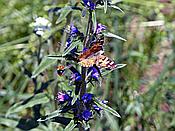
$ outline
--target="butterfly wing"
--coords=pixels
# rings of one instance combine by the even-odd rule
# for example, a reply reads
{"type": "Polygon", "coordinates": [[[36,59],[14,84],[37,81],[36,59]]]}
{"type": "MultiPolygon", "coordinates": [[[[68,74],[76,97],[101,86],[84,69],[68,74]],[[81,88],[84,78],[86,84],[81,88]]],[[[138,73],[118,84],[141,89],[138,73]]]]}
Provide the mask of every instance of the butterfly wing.
{"type": "Polygon", "coordinates": [[[93,56],[91,57],[86,59],[82,59],[79,63],[81,66],[86,67],[92,67],[96,62],[97,56],[93,56]]]}
{"type": "Polygon", "coordinates": [[[117,63],[116,65],[115,62],[108,57],[104,55],[98,55],[96,59],[96,63],[95,63],[97,67],[101,68],[112,69],[116,68],[117,67],[117,63]]]}
{"type": "Polygon", "coordinates": [[[117,67],[117,63],[116,65],[115,62],[106,56],[104,55],[98,54],[100,55],[95,55],[90,57],[86,59],[84,59],[78,63],[80,64],[80,65],[84,67],[91,67],[95,65],[100,68],[113,69],[117,67]]]}
{"type": "Polygon", "coordinates": [[[92,55],[93,55],[98,52],[101,51],[103,51],[103,48],[101,44],[99,43],[97,43],[92,46],[92,47],[81,54],[80,54],[78,58],[81,62],[82,59],[85,59],[91,56],[92,55]]]}

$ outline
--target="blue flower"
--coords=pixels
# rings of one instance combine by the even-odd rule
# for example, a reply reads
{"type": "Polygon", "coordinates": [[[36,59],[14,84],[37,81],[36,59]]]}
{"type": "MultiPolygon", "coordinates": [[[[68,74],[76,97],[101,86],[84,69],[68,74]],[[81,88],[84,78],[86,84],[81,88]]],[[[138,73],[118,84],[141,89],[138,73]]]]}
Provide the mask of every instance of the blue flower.
{"type": "Polygon", "coordinates": [[[72,23],[70,26],[70,34],[71,36],[75,36],[80,33],[77,27],[75,27],[72,23]]]}
{"type": "Polygon", "coordinates": [[[73,73],[71,77],[71,80],[77,82],[82,80],[82,78],[80,74],[78,73],[73,73]]]}
{"type": "Polygon", "coordinates": [[[84,103],[88,103],[92,101],[93,95],[94,94],[86,93],[82,96],[82,99],[84,103]]]}
{"type": "Polygon", "coordinates": [[[83,48],[83,53],[87,51],[89,49],[86,47],[83,48]]]}
{"type": "Polygon", "coordinates": [[[90,77],[97,81],[99,80],[97,79],[101,76],[100,75],[98,71],[95,67],[90,67],[88,71],[88,73],[91,73],[90,77]]]}
{"type": "Polygon", "coordinates": [[[102,32],[104,30],[106,30],[106,26],[101,24],[102,23],[98,23],[97,25],[96,34],[98,34],[102,32]]]}
{"type": "Polygon", "coordinates": [[[82,112],[82,116],[83,120],[88,121],[92,116],[92,112],[89,111],[91,110],[85,110],[82,112]]]}
{"type": "Polygon", "coordinates": [[[94,10],[96,6],[92,1],[93,0],[83,0],[85,6],[89,8],[90,10],[94,10]]]}
{"type": "Polygon", "coordinates": [[[67,101],[71,100],[71,97],[67,94],[60,92],[58,92],[56,98],[56,100],[62,104],[66,102],[67,101]]]}

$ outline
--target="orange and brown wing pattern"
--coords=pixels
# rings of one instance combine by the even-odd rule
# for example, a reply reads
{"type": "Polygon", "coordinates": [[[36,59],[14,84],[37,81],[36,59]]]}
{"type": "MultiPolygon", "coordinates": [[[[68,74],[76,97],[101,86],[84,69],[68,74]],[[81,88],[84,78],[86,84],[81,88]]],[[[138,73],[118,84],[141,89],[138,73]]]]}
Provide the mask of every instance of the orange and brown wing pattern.
{"type": "Polygon", "coordinates": [[[93,46],[92,47],[81,54],[80,54],[78,58],[79,62],[78,62],[81,66],[86,67],[91,67],[95,65],[100,68],[113,69],[117,67],[117,63],[116,65],[115,62],[106,56],[102,54],[104,53],[103,50],[103,45],[104,43],[103,38],[102,40],[97,42],[93,43],[93,46]]]}
{"type": "Polygon", "coordinates": [[[84,67],[91,67],[95,65],[100,68],[113,69],[117,67],[117,63],[116,65],[115,62],[106,56],[104,55],[96,55],[98,56],[93,56],[89,58],[85,59],[84,59],[78,63],[80,64],[80,65],[84,67]]]}
{"type": "Polygon", "coordinates": [[[102,68],[113,69],[117,67],[117,63],[116,65],[115,62],[106,56],[104,55],[98,55],[96,61],[96,63],[95,63],[97,67],[102,68]]]}
{"type": "Polygon", "coordinates": [[[85,53],[80,54],[78,58],[80,61],[87,58],[92,55],[102,50],[103,50],[103,48],[101,44],[102,43],[97,43],[95,44],[89,49],[84,52],[85,53]]]}
{"type": "Polygon", "coordinates": [[[80,54],[78,58],[79,60],[80,61],[89,57],[92,55],[93,55],[98,52],[101,51],[103,51],[104,37],[100,38],[95,42],[92,43],[92,47],[87,50],[81,54],[80,54]]]}
{"type": "Polygon", "coordinates": [[[92,67],[95,63],[96,65],[96,62],[97,56],[92,56],[91,58],[83,59],[79,62],[80,65],[84,67],[92,67]]]}

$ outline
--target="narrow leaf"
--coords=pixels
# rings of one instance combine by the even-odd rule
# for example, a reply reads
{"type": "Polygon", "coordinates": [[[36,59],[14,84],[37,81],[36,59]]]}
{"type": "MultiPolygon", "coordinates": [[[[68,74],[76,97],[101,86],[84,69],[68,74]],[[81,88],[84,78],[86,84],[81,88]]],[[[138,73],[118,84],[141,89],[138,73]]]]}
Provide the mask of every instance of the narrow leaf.
{"type": "Polygon", "coordinates": [[[88,123],[84,121],[83,120],[82,124],[85,131],[88,131],[86,130],[90,129],[90,127],[89,123],[88,123]]]}
{"type": "Polygon", "coordinates": [[[103,0],[104,4],[104,13],[108,12],[107,11],[107,7],[108,3],[107,4],[108,1],[107,0],[103,0]]]}
{"type": "Polygon", "coordinates": [[[24,104],[23,105],[23,101],[18,103],[17,103],[11,107],[10,108],[7,112],[6,116],[8,116],[10,114],[14,113],[19,112],[29,107],[33,107],[34,105],[41,104],[49,102],[49,100],[45,93],[41,93],[36,95],[31,99],[29,99],[31,100],[24,104]]]}
{"type": "Polygon", "coordinates": [[[73,41],[69,47],[65,50],[62,56],[63,56],[67,55],[70,51],[78,45],[82,43],[80,40],[76,40],[78,41],[73,41]]]}
{"type": "Polygon", "coordinates": [[[106,111],[109,112],[114,115],[118,117],[121,117],[115,110],[105,104],[104,104],[96,98],[95,99],[94,101],[95,103],[96,104],[101,108],[106,111]]]}
{"type": "Polygon", "coordinates": [[[71,103],[72,106],[76,101],[78,97],[78,95],[74,95],[73,99],[71,103]]]}
{"type": "Polygon", "coordinates": [[[123,1],[124,0],[112,0],[111,3],[111,4],[115,4],[123,1]]]}
{"type": "Polygon", "coordinates": [[[60,10],[61,12],[61,13],[57,21],[56,22],[57,24],[63,21],[66,17],[72,10],[73,9],[69,6],[68,6],[66,7],[65,7],[60,10]]]}
{"type": "Polygon", "coordinates": [[[34,78],[43,71],[52,65],[56,63],[57,60],[55,59],[50,59],[47,57],[45,57],[40,64],[34,71],[32,77],[33,78],[34,78]]]}
{"type": "Polygon", "coordinates": [[[50,59],[61,60],[63,60],[66,59],[61,56],[63,55],[48,55],[47,57],[50,59]]]}
{"type": "Polygon", "coordinates": [[[13,128],[15,128],[17,126],[18,122],[18,121],[7,118],[0,118],[0,124],[3,125],[13,128]]]}
{"type": "Polygon", "coordinates": [[[44,117],[37,120],[38,121],[40,122],[48,120],[55,117],[60,116],[60,114],[61,110],[57,110],[49,114],[44,117]]]}
{"type": "Polygon", "coordinates": [[[77,124],[74,123],[74,120],[71,120],[69,124],[65,127],[64,131],[71,131],[75,128],[77,124]]]}
{"type": "Polygon", "coordinates": [[[113,115],[106,111],[104,111],[105,115],[107,119],[107,121],[111,127],[112,130],[119,130],[119,127],[117,122],[113,115]]]}
{"type": "Polygon", "coordinates": [[[119,36],[109,32],[104,32],[103,34],[105,35],[103,36],[115,38],[121,40],[125,41],[127,40],[119,36]]]}
{"type": "Polygon", "coordinates": [[[3,45],[5,46],[0,46],[0,52],[5,52],[14,50],[26,48],[26,44],[17,44],[15,45],[5,45],[7,46],[3,45]]]}
{"type": "Polygon", "coordinates": [[[123,13],[125,12],[120,8],[117,6],[113,5],[109,6],[120,11],[123,13]]]}
{"type": "Polygon", "coordinates": [[[17,44],[27,42],[29,40],[30,36],[25,36],[25,37],[14,40],[0,45],[0,49],[2,47],[8,47],[8,46],[17,44]]]}
{"type": "Polygon", "coordinates": [[[94,10],[92,13],[92,19],[94,30],[94,34],[96,32],[97,24],[96,15],[94,10]]]}

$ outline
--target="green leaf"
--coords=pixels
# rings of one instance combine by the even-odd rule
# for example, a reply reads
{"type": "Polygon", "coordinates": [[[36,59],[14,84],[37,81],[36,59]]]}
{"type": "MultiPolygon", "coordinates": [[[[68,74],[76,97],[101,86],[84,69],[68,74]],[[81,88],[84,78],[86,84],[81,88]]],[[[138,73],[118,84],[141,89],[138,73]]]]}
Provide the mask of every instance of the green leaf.
{"type": "Polygon", "coordinates": [[[74,123],[74,120],[71,120],[69,124],[65,127],[64,131],[72,131],[75,127],[77,124],[74,123]]]}
{"type": "Polygon", "coordinates": [[[56,22],[57,24],[61,22],[65,19],[66,19],[66,17],[72,10],[73,9],[69,6],[68,6],[66,7],[65,7],[60,10],[61,12],[61,13],[57,21],[56,22]]]}
{"type": "Polygon", "coordinates": [[[32,75],[32,78],[34,78],[43,71],[52,65],[56,63],[57,60],[55,59],[50,59],[47,57],[45,57],[41,62],[39,66],[35,69],[32,75]]]}
{"type": "Polygon", "coordinates": [[[0,52],[5,52],[13,50],[21,49],[26,48],[26,45],[28,44],[18,44],[14,45],[8,45],[0,46],[0,52]]]}
{"type": "Polygon", "coordinates": [[[104,4],[104,11],[106,14],[107,10],[107,6],[108,8],[107,1],[108,0],[103,0],[104,4]]]}
{"type": "Polygon", "coordinates": [[[73,99],[71,103],[72,106],[76,101],[79,96],[78,95],[74,95],[73,99]]]}
{"type": "Polygon", "coordinates": [[[82,124],[85,131],[89,129],[90,129],[90,127],[89,123],[88,123],[83,120],[82,124]]]}
{"type": "Polygon", "coordinates": [[[94,30],[94,34],[96,31],[97,25],[96,14],[94,10],[92,13],[92,19],[94,30]]]}
{"type": "Polygon", "coordinates": [[[18,121],[7,118],[0,118],[0,125],[4,125],[9,127],[14,128],[17,126],[18,122],[18,121]]]}
{"type": "Polygon", "coordinates": [[[82,43],[80,40],[75,40],[77,41],[73,41],[69,47],[65,50],[62,56],[63,56],[67,55],[70,51],[78,45],[82,43]]]}
{"type": "Polygon", "coordinates": [[[125,64],[117,64],[117,67],[111,70],[106,70],[101,73],[103,77],[104,76],[108,74],[117,69],[123,68],[123,67],[127,65],[125,64]]]}
{"type": "Polygon", "coordinates": [[[0,49],[2,47],[6,47],[17,44],[21,43],[25,43],[24,42],[29,40],[30,36],[25,36],[25,37],[17,39],[13,41],[8,42],[0,45],[0,49]]]}
{"type": "Polygon", "coordinates": [[[113,5],[111,5],[109,6],[120,11],[125,14],[123,10],[117,6],[113,5]]]}
{"type": "Polygon", "coordinates": [[[118,131],[119,129],[118,123],[117,122],[115,118],[114,119],[114,115],[113,117],[109,112],[105,111],[104,112],[107,119],[107,121],[111,127],[113,131],[114,129],[114,131],[117,130],[118,131]]]}
{"type": "Polygon", "coordinates": [[[60,60],[64,60],[65,58],[61,56],[63,55],[48,55],[47,57],[50,59],[60,60]]]}
{"type": "Polygon", "coordinates": [[[118,117],[121,117],[115,110],[105,104],[104,104],[96,98],[94,100],[95,104],[97,104],[97,106],[98,106],[104,110],[111,113],[112,114],[118,117]]]}
{"type": "Polygon", "coordinates": [[[127,40],[119,36],[109,32],[103,32],[104,36],[109,37],[115,38],[121,40],[125,41],[127,40]]]}
{"type": "Polygon", "coordinates": [[[57,110],[53,112],[47,115],[46,115],[44,119],[42,118],[38,119],[37,121],[41,122],[44,121],[48,120],[55,117],[62,115],[60,114],[61,110],[57,110]]]}
{"type": "Polygon", "coordinates": [[[124,0],[112,0],[111,3],[112,4],[116,4],[123,1],[124,0]]]}
{"type": "Polygon", "coordinates": [[[56,33],[56,32],[64,27],[66,23],[65,21],[62,22],[58,24],[58,25],[54,27],[50,30],[46,31],[42,37],[43,38],[42,41],[43,42],[49,39],[49,37],[52,37],[50,36],[56,33]]]}
{"type": "Polygon", "coordinates": [[[17,103],[11,107],[10,108],[7,112],[6,115],[7,116],[10,114],[14,113],[19,112],[29,107],[33,107],[34,105],[41,104],[49,102],[49,99],[46,95],[46,93],[39,93],[41,94],[34,95],[34,97],[28,102],[24,104],[22,103],[24,102],[21,102],[17,103]]]}

